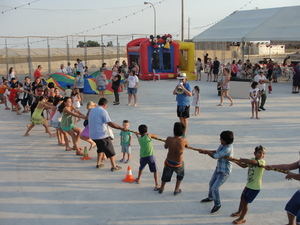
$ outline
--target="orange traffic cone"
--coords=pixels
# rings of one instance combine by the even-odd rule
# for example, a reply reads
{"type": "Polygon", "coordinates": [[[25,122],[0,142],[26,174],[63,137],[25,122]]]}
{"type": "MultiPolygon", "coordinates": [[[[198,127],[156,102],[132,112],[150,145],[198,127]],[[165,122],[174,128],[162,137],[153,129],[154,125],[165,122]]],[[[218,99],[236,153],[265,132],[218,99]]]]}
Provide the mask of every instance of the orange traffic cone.
{"type": "Polygon", "coordinates": [[[131,183],[135,182],[135,178],[133,177],[131,168],[132,167],[128,166],[127,171],[127,173],[125,177],[122,181],[124,182],[131,183]]]}
{"type": "Polygon", "coordinates": [[[84,148],[83,157],[79,158],[82,160],[90,160],[93,158],[89,157],[87,147],[84,148]]]}

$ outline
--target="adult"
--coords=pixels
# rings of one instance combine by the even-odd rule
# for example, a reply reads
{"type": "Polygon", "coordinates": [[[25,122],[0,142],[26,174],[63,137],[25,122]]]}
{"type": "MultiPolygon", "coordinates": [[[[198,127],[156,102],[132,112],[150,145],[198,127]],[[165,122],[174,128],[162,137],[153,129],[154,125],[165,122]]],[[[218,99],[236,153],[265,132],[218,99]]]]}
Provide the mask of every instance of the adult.
{"type": "Polygon", "coordinates": [[[300,85],[300,63],[298,63],[294,69],[293,82],[293,88],[292,93],[299,93],[300,85]]]}
{"type": "Polygon", "coordinates": [[[57,72],[60,73],[67,74],[67,71],[65,67],[64,68],[64,64],[61,64],[60,67],[57,72]]]}
{"type": "MultiPolygon", "coordinates": [[[[299,224],[300,224],[300,188],[292,197],[286,205],[285,209],[287,212],[288,221],[289,221],[288,225],[295,225],[295,217],[296,219],[296,223],[299,224]]],[[[300,159],[299,161],[289,164],[270,165],[266,166],[266,169],[269,170],[272,168],[280,169],[285,170],[294,170],[298,169],[300,172],[300,159]]],[[[299,180],[300,182],[300,174],[292,173],[290,171],[286,177],[286,179],[292,179],[299,180]]]]}
{"type": "Polygon", "coordinates": [[[266,109],[264,107],[267,97],[266,92],[266,83],[269,83],[269,81],[264,74],[264,73],[262,70],[258,72],[260,73],[254,77],[254,81],[258,82],[258,87],[260,90],[260,105],[258,111],[264,110],[265,111],[266,109]]]}
{"type": "Polygon", "coordinates": [[[214,77],[214,82],[217,82],[218,78],[219,70],[220,66],[220,62],[218,60],[216,56],[215,59],[213,62],[212,69],[214,77]]]}
{"type": "Polygon", "coordinates": [[[243,76],[242,75],[243,65],[242,60],[239,60],[237,64],[237,76],[238,78],[242,78],[243,76]]]}
{"type": "Polygon", "coordinates": [[[230,87],[229,84],[231,76],[230,74],[230,70],[228,68],[224,68],[223,71],[222,81],[221,81],[220,85],[221,89],[220,102],[217,106],[223,106],[223,101],[225,96],[231,102],[230,105],[231,106],[233,105],[233,101],[231,96],[229,95],[229,91],[230,87]]]}
{"type": "Polygon", "coordinates": [[[119,70],[120,64],[121,63],[117,60],[116,62],[115,60],[115,63],[112,68],[112,76],[113,76],[117,75],[119,70]]]}
{"type": "Polygon", "coordinates": [[[209,54],[207,52],[204,56],[204,64],[206,65],[208,61],[209,57],[208,58],[209,54]]]}
{"type": "Polygon", "coordinates": [[[177,115],[180,121],[185,127],[185,134],[186,134],[188,126],[188,120],[190,112],[190,98],[192,95],[192,90],[190,85],[187,81],[187,78],[185,73],[181,73],[177,78],[179,80],[179,84],[177,85],[173,91],[173,95],[176,95],[177,109],[177,115]]]}
{"type": "Polygon", "coordinates": [[[205,70],[207,73],[207,82],[211,82],[212,80],[212,75],[213,65],[211,59],[212,58],[208,58],[208,60],[205,66],[205,70]]]}
{"type": "Polygon", "coordinates": [[[121,76],[123,73],[122,69],[120,68],[119,67],[118,72],[115,76],[112,77],[112,88],[114,92],[115,100],[113,103],[114,105],[118,105],[120,104],[119,99],[119,89],[121,81],[121,76]]]}
{"type": "Polygon", "coordinates": [[[78,58],[77,61],[77,71],[80,71],[83,75],[84,71],[84,65],[81,59],[78,58]]]}
{"type": "Polygon", "coordinates": [[[277,63],[274,64],[272,79],[273,78],[274,83],[277,83],[278,82],[278,78],[282,75],[282,70],[279,64],[277,63]]]}
{"type": "Polygon", "coordinates": [[[106,65],[106,63],[103,63],[100,69],[100,73],[99,74],[96,78],[96,79],[97,90],[99,91],[99,95],[102,97],[104,97],[104,92],[106,89],[107,81],[106,76],[104,72],[105,71],[107,70],[106,65]]]}
{"type": "Polygon", "coordinates": [[[12,78],[16,78],[15,71],[13,67],[11,67],[10,66],[9,71],[7,75],[7,79],[10,83],[12,78]]]}
{"type": "Polygon", "coordinates": [[[196,65],[197,79],[196,77],[197,81],[201,81],[201,73],[203,69],[203,65],[200,58],[197,58],[196,65]]]}
{"type": "Polygon", "coordinates": [[[71,66],[71,63],[69,62],[68,61],[66,69],[66,73],[69,75],[72,75],[73,74],[73,70],[71,66]]]}
{"type": "Polygon", "coordinates": [[[231,66],[230,70],[231,68],[231,76],[233,77],[237,77],[238,69],[238,67],[235,60],[233,60],[231,66]]]}
{"type": "Polygon", "coordinates": [[[137,92],[139,80],[135,72],[136,71],[131,70],[129,73],[128,82],[128,107],[129,105],[130,107],[132,98],[134,99],[134,101],[133,106],[136,107],[137,105],[137,92]]]}
{"type": "Polygon", "coordinates": [[[39,64],[37,68],[34,72],[34,79],[35,79],[39,78],[42,79],[42,66],[40,65],[39,64]]]}
{"type": "Polygon", "coordinates": [[[89,137],[96,143],[97,147],[97,152],[98,154],[96,168],[102,167],[105,165],[99,162],[104,154],[110,159],[111,165],[111,172],[116,171],[122,168],[116,164],[115,159],[115,153],[114,149],[109,132],[109,127],[117,129],[123,130],[123,128],[117,124],[112,122],[110,116],[106,110],[108,106],[108,102],[106,98],[100,98],[98,103],[98,107],[91,109],[88,116],[89,126],[89,137]]]}

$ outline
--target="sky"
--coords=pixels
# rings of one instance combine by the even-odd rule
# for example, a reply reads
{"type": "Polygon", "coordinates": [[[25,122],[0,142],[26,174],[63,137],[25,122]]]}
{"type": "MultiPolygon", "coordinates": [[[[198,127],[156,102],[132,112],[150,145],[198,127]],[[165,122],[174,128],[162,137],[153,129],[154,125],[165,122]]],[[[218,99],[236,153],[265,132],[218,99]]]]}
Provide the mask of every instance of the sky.
{"type": "MultiPolygon", "coordinates": [[[[28,6],[18,8],[14,10],[10,9],[32,1],[33,0],[0,0],[0,12],[5,12],[0,14],[0,36],[54,35],[61,36],[75,34],[87,30],[84,34],[153,34],[153,9],[144,4],[144,0],[39,0],[28,6]],[[92,30],[92,28],[108,23],[121,17],[124,17],[142,9],[146,9],[144,11],[127,17],[99,29],[92,30]]],[[[281,7],[285,6],[300,5],[300,0],[211,0],[207,1],[201,0],[184,0],[185,22],[185,38],[188,38],[188,18],[190,18],[190,36],[191,38],[207,28],[209,24],[219,21],[233,12],[237,10],[250,10],[255,9],[281,7]]],[[[157,29],[157,34],[171,33],[175,38],[179,38],[181,26],[181,0],[161,0],[160,5],[158,0],[150,2],[156,3],[157,29]]]]}

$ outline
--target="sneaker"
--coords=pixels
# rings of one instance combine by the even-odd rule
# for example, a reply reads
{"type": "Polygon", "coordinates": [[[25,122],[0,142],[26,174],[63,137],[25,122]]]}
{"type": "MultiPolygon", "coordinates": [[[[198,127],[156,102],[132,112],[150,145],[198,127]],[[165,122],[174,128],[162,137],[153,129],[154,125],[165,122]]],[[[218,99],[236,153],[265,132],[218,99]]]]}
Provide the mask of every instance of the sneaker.
{"type": "Polygon", "coordinates": [[[212,202],[213,200],[209,198],[204,198],[206,199],[203,199],[200,201],[201,203],[212,202]]]}
{"type": "Polygon", "coordinates": [[[118,161],[121,163],[124,162],[124,159],[122,159],[118,161]]]}
{"type": "Polygon", "coordinates": [[[261,110],[265,111],[266,109],[264,107],[260,107],[261,110]]]}
{"type": "Polygon", "coordinates": [[[218,211],[221,207],[221,205],[216,206],[216,205],[212,208],[210,213],[212,214],[218,211]]]}
{"type": "Polygon", "coordinates": [[[117,102],[114,102],[113,105],[119,105],[121,103],[117,102]]]}
{"type": "Polygon", "coordinates": [[[130,161],[128,160],[124,161],[124,163],[126,164],[130,161]]]}
{"type": "Polygon", "coordinates": [[[260,108],[258,110],[259,112],[262,111],[260,108]]]}

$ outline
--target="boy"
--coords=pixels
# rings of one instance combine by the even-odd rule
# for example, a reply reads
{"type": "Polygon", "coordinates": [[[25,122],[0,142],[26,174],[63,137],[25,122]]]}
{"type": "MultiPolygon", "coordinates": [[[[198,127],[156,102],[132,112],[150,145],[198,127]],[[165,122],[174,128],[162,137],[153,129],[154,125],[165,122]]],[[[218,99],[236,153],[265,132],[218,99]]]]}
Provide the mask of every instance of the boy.
{"type": "Polygon", "coordinates": [[[247,213],[248,209],[248,204],[252,202],[256,197],[260,191],[261,187],[263,174],[264,172],[264,168],[260,166],[265,166],[265,160],[263,159],[265,154],[265,149],[261,146],[257,146],[254,152],[255,158],[249,159],[240,159],[240,162],[237,162],[238,165],[244,168],[248,167],[249,165],[248,174],[248,181],[242,193],[239,208],[239,210],[231,215],[233,217],[240,217],[232,222],[234,224],[242,224],[246,222],[244,218],[247,213]]]}
{"type": "Polygon", "coordinates": [[[221,207],[221,205],[219,193],[219,189],[222,184],[225,183],[228,178],[230,174],[232,169],[232,165],[231,162],[225,157],[232,157],[233,155],[233,148],[232,144],[234,140],[234,135],[232,131],[223,131],[220,135],[220,142],[221,144],[217,150],[215,151],[206,150],[202,149],[200,150],[206,151],[209,156],[215,159],[218,159],[217,165],[213,175],[209,183],[209,190],[208,197],[200,201],[203,203],[214,201],[214,206],[211,210],[211,213],[214,213],[218,211],[221,207]]]}
{"type": "Polygon", "coordinates": [[[124,120],[123,123],[123,127],[125,131],[122,130],[120,133],[120,142],[122,149],[123,156],[120,162],[128,163],[130,159],[131,151],[131,132],[128,131],[129,127],[129,122],[128,120],[124,120]],[[125,162],[125,156],[127,153],[127,159],[125,162]]]}
{"type": "Polygon", "coordinates": [[[136,183],[140,183],[140,179],[142,174],[142,172],[146,165],[148,164],[150,170],[154,175],[155,186],[154,191],[158,191],[159,187],[158,189],[157,169],[155,159],[153,155],[153,146],[151,137],[157,137],[154,135],[146,133],[148,129],[146,125],[143,124],[138,127],[139,135],[137,135],[138,141],[140,145],[140,165],[139,169],[138,178],[136,179],[136,183]]]}
{"type": "Polygon", "coordinates": [[[185,130],[185,126],[180,122],[175,122],[174,125],[173,131],[174,133],[174,137],[168,137],[166,140],[164,147],[168,150],[168,154],[165,163],[161,180],[162,180],[161,186],[159,190],[159,193],[163,193],[166,182],[170,182],[172,176],[174,171],[177,175],[177,179],[175,188],[174,193],[175,196],[183,191],[180,188],[181,181],[183,180],[184,176],[184,167],[183,154],[184,148],[189,145],[188,144],[186,139],[182,137],[184,134],[185,130]]]}

